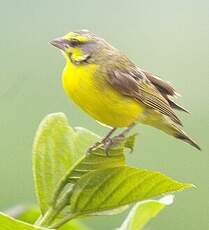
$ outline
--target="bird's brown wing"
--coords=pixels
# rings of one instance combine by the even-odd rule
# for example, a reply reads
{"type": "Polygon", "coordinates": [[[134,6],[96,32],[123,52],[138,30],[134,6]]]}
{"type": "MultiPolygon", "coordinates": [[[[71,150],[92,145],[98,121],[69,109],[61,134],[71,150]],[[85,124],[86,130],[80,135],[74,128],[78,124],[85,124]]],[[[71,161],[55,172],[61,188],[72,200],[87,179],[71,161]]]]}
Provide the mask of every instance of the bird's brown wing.
{"type": "Polygon", "coordinates": [[[157,88],[146,76],[144,72],[137,68],[133,68],[133,65],[129,70],[126,68],[115,68],[111,68],[114,66],[111,66],[107,72],[106,77],[107,75],[107,80],[111,85],[112,87],[116,89],[122,94],[133,98],[141,102],[145,105],[160,112],[161,113],[169,117],[171,120],[180,125],[182,125],[181,122],[172,109],[169,103],[157,88]]]}
{"type": "Polygon", "coordinates": [[[171,108],[182,111],[189,113],[186,109],[179,105],[170,98],[177,96],[178,95],[174,88],[167,82],[161,79],[155,75],[145,71],[143,71],[143,72],[149,80],[159,91],[162,95],[168,102],[170,104],[171,108]]]}

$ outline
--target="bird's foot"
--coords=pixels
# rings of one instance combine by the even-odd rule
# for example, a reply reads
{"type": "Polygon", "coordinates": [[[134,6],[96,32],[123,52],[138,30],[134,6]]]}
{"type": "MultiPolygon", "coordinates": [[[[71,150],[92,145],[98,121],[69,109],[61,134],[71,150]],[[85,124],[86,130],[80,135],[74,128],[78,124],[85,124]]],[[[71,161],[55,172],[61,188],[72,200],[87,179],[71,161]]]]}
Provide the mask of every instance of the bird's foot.
{"type": "Polygon", "coordinates": [[[90,154],[91,152],[96,150],[97,148],[102,147],[103,147],[104,151],[105,152],[107,156],[109,156],[109,152],[111,148],[120,143],[125,137],[125,135],[121,134],[118,135],[111,138],[109,137],[97,142],[88,148],[90,149],[87,150],[87,154],[90,154]]]}
{"type": "Polygon", "coordinates": [[[112,147],[116,146],[124,140],[125,136],[126,135],[120,134],[111,138],[109,138],[109,139],[104,145],[104,150],[107,156],[109,155],[109,151],[110,151],[112,147]]]}
{"type": "Polygon", "coordinates": [[[103,140],[101,141],[99,141],[95,143],[88,148],[86,153],[88,154],[86,155],[90,154],[90,153],[98,148],[103,145],[103,140]]]}
{"type": "Polygon", "coordinates": [[[132,124],[122,132],[120,134],[115,136],[111,138],[112,133],[117,129],[115,128],[114,128],[107,134],[105,138],[104,138],[100,141],[97,142],[88,148],[90,149],[87,150],[87,154],[89,154],[93,151],[100,147],[103,147],[106,154],[108,157],[110,149],[114,146],[122,142],[130,130],[134,127],[135,123],[134,123],[132,124]]]}

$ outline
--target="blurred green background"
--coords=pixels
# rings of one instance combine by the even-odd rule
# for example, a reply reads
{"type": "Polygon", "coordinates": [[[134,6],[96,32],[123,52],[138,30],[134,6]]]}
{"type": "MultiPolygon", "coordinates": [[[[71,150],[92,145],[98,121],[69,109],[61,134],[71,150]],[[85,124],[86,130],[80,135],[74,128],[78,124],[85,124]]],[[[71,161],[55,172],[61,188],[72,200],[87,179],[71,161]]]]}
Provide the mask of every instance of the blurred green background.
{"type": "MultiPolygon", "coordinates": [[[[49,40],[73,30],[86,28],[105,38],[115,46],[128,54],[130,58],[143,68],[159,75],[170,82],[184,96],[177,101],[189,109],[193,115],[182,114],[180,116],[184,123],[185,130],[193,136],[203,148],[203,152],[198,152],[190,146],[172,138],[150,127],[140,126],[136,129],[139,133],[137,144],[134,154],[128,156],[129,164],[163,172],[180,181],[194,183],[198,188],[176,194],[176,201],[173,206],[162,212],[159,217],[152,221],[147,228],[151,230],[157,229],[174,230],[204,230],[209,229],[209,154],[208,150],[209,134],[209,11],[209,1],[204,0],[194,1],[184,0],[168,1],[164,0],[100,1],[73,1],[69,0],[61,1],[44,1],[40,0],[32,1],[25,0],[15,1],[6,1],[0,0],[1,5],[0,12],[1,16],[0,25],[1,30],[0,41],[0,58],[1,62],[0,75],[0,137],[1,141],[0,148],[1,159],[0,164],[0,208],[3,210],[16,204],[23,203],[35,203],[31,165],[31,148],[34,134],[40,121],[46,114],[61,111],[66,113],[72,126],[83,126],[103,136],[107,130],[90,118],[68,100],[62,89],[60,77],[65,61],[58,51],[48,44],[49,40]]],[[[96,217],[85,220],[89,226],[102,230],[112,229],[120,224],[124,214],[116,216],[108,217],[96,217]]]]}

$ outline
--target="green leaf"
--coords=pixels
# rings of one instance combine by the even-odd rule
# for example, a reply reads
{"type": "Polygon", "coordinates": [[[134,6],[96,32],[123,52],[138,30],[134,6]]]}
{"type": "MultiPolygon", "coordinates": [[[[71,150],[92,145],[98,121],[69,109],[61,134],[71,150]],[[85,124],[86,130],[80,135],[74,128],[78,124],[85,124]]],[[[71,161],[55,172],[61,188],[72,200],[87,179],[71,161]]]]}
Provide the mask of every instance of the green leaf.
{"type": "MultiPolygon", "coordinates": [[[[66,175],[62,179],[58,185],[58,189],[55,194],[54,200],[58,200],[59,202],[59,197],[61,197],[65,196],[65,200],[67,200],[69,206],[70,204],[70,198],[72,195],[73,186],[77,183],[78,180],[84,176],[84,175],[94,171],[99,170],[106,168],[109,168],[121,166],[125,165],[125,158],[123,152],[123,148],[115,148],[111,150],[110,150],[108,158],[107,156],[103,149],[99,148],[91,153],[91,154],[83,156],[75,165],[73,165],[66,175]]],[[[70,209],[68,205],[67,207],[62,210],[57,217],[53,222],[54,223],[55,223],[66,216],[70,214],[70,209]]],[[[129,206],[121,208],[117,208],[113,210],[106,210],[105,212],[106,215],[110,215],[122,212],[125,208],[129,208],[127,207],[129,206]]],[[[101,215],[105,213],[99,213],[97,211],[96,215],[101,215]]]]}
{"type": "Polygon", "coordinates": [[[66,173],[69,169],[84,153],[89,145],[90,145],[96,141],[98,137],[94,134],[86,129],[80,128],[73,129],[68,125],[68,121],[66,117],[63,113],[58,113],[56,114],[51,114],[44,118],[39,127],[34,141],[33,152],[33,171],[38,202],[40,206],[42,213],[45,213],[49,206],[52,201],[53,193],[57,185],[60,180],[66,173]]]}
{"type": "Polygon", "coordinates": [[[137,203],[132,209],[124,222],[121,227],[116,230],[141,230],[149,220],[153,218],[164,208],[168,205],[172,204],[174,196],[172,195],[168,195],[158,200],[149,200],[142,202],[137,203]]]}
{"type": "Polygon", "coordinates": [[[144,200],[155,197],[161,195],[165,193],[177,191],[192,187],[192,184],[186,184],[175,181],[168,177],[160,173],[141,169],[133,168],[126,166],[122,166],[120,167],[110,168],[94,171],[85,175],[75,184],[71,198],[71,208],[72,218],[82,215],[85,215],[103,211],[108,210],[114,209],[122,206],[131,204],[135,202],[144,200]]]}
{"type": "Polygon", "coordinates": [[[96,170],[100,170],[102,169],[116,167],[125,165],[125,158],[123,154],[123,149],[121,148],[115,148],[111,150],[110,151],[108,157],[102,148],[96,150],[90,154],[85,156],[78,161],[76,165],[73,166],[72,170],[69,171],[68,176],[68,182],[74,184],[84,175],[88,173],[96,170]]]}
{"type": "Polygon", "coordinates": [[[0,229],[5,230],[15,230],[13,229],[18,230],[45,230],[48,228],[37,227],[39,226],[34,226],[30,224],[17,220],[2,213],[0,213],[0,229]]]}
{"type": "Polygon", "coordinates": [[[85,155],[78,160],[68,171],[60,181],[56,188],[58,188],[55,192],[54,200],[57,200],[60,195],[66,186],[67,185],[69,186],[65,189],[65,193],[68,193],[70,196],[67,198],[69,199],[71,195],[70,192],[75,184],[81,177],[90,172],[106,168],[118,167],[119,166],[125,165],[125,158],[123,152],[123,148],[115,148],[111,150],[110,150],[108,158],[103,148],[98,148],[90,154],[86,155],[85,155]]]}

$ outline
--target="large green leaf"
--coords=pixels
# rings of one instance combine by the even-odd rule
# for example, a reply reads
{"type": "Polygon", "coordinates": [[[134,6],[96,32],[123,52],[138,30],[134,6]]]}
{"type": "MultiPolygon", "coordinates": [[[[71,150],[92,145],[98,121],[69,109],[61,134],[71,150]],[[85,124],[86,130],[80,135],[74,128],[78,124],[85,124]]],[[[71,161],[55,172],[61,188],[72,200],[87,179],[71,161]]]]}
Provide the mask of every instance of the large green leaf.
{"type": "Polygon", "coordinates": [[[85,156],[78,161],[69,172],[68,177],[68,182],[74,184],[84,175],[88,173],[96,170],[100,170],[102,169],[116,167],[125,165],[125,159],[122,148],[117,148],[110,150],[108,158],[107,156],[103,149],[98,149],[90,154],[85,156]]]}
{"type": "Polygon", "coordinates": [[[131,210],[129,213],[129,214],[124,222],[121,227],[116,230],[141,230],[148,221],[153,218],[164,208],[168,205],[172,204],[173,202],[173,197],[172,195],[168,195],[158,200],[149,200],[137,203],[131,210]]]}
{"type": "Polygon", "coordinates": [[[0,229],[3,230],[45,230],[48,228],[43,228],[36,226],[34,226],[30,224],[17,220],[2,213],[0,213],[0,229]]]}
{"type": "MultiPolygon", "coordinates": [[[[109,151],[109,153],[108,157],[103,148],[98,148],[90,154],[86,154],[79,159],[65,174],[64,176],[59,182],[57,186],[58,189],[56,189],[54,199],[52,200],[57,200],[61,193],[62,195],[63,190],[71,196],[70,191],[72,191],[73,187],[79,179],[83,176],[88,173],[96,170],[100,170],[106,168],[118,167],[119,166],[125,165],[125,158],[123,153],[124,151],[123,145],[124,147],[126,143],[125,141],[120,147],[114,148],[109,151]]],[[[70,198],[69,196],[68,199],[70,198]]]]}
{"type": "Polygon", "coordinates": [[[98,137],[94,134],[86,129],[80,128],[73,129],[69,127],[68,122],[66,116],[62,113],[58,113],[49,115],[42,121],[39,127],[34,141],[33,152],[33,169],[36,191],[37,196],[38,200],[42,213],[45,213],[47,209],[52,201],[54,191],[57,185],[60,180],[66,173],[73,164],[82,156],[89,145],[95,142],[98,137]]]}
{"type": "Polygon", "coordinates": [[[133,168],[126,166],[120,166],[122,167],[108,168],[92,172],[85,175],[75,184],[71,198],[71,208],[72,218],[77,216],[90,214],[107,210],[113,209],[136,202],[155,197],[161,195],[165,193],[172,192],[192,187],[192,184],[186,184],[175,181],[168,177],[160,173],[141,169],[133,168]]]}
{"type": "MultiPolygon", "coordinates": [[[[68,206],[64,208],[54,220],[53,223],[54,223],[61,220],[59,219],[65,218],[66,215],[70,215],[70,207],[69,209],[70,201],[69,203],[71,195],[72,197],[72,192],[73,188],[79,179],[83,177],[84,175],[94,171],[101,170],[101,169],[117,167],[125,165],[125,158],[123,152],[123,148],[115,148],[110,151],[108,158],[107,156],[103,149],[99,148],[90,154],[84,156],[73,165],[62,179],[58,185],[59,190],[56,190],[54,200],[59,200],[59,197],[61,197],[65,196],[65,200],[67,200],[67,202],[68,206]]],[[[103,214],[109,215],[116,214],[121,212],[125,209],[129,207],[127,206],[121,208],[117,208],[113,210],[105,210],[107,211],[101,213],[97,212],[96,215],[105,215],[103,214]]]]}

